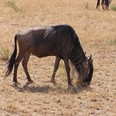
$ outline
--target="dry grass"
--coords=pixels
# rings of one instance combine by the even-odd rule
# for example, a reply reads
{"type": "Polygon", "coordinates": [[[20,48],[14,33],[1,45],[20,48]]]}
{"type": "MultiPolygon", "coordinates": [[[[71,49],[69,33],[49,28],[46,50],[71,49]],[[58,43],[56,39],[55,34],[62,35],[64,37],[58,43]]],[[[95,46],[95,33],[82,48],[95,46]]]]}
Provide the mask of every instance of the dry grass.
{"type": "Polygon", "coordinates": [[[12,8],[15,12],[18,12],[22,10],[18,8],[15,2],[16,1],[6,1],[3,3],[7,6],[6,7],[12,8]]]}
{"type": "Polygon", "coordinates": [[[9,52],[8,48],[6,48],[1,50],[0,51],[0,60],[5,61],[9,60],[9,52]]]}
{"type": "MultiPolygon", "coordinates": [[[[0,51],[0,55],[5,52],[5,57],[13,52],[14,42],[14,36],[17,31],[21,29],[41,25],[69,24],[74,27],[80,38],[81,43],[84,49],[88,53],[86,55],[93,54],[94,62],[94,76],[90,87],[86,88],[77,87],[75,91],[71,91],[67,90],[67,81],[64,66],[62,61],[60,67],[56,76],[57,86],[51,85],[50,81],[53,69],[54,61],[54,57],[50,57],[39,59],[33,56],[31,56],[29,63],[29,69],[31,76],[35,83],[29,86],[24,86],[27,81],[21,65],[20,66],[18,72],[18,79],[21,84],[20,87],[16,88],[12,86],[12,74],[5,80],[3,80],[5,72],[6,66],[6,62],[0,58],[0,89],[1,93],[0,96],[1,100],[0,105],[0,115],[2,116],[6,115],[23,116],[75,116],[115,116],[116,114],[115,108],[116,96],[116,61],[116,16],[114,10],[104,11],[101,8],[99,11],[95,9],[96,1],[92,0],[54,0],[5,0],[0,0],[0,45],[2,45],[0,51]],[[8,53],[6,52],[8,48],[8,53]]],[[[116,6],[116,0],[112,0],[111,7],[116,6]]],[[[4,55],[1,56],[4,57],[4,55]]]]}

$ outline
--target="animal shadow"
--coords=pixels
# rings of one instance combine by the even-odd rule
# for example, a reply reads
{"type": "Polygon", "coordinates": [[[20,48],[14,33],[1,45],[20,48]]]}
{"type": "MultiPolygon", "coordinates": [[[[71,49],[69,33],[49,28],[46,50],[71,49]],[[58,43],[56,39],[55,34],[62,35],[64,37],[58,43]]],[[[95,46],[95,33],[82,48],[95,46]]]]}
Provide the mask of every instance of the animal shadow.
{"type": "Polygon", "coordinates": [[[20,92],[25,92],[40,93],[49,93],[47,92],[59,93],[63,94],[67,93],[76,94],[80,92],[82,92],[86,90],[86,91],[90,91],[93,89],[89,86],[85,86],[81,85],[77,86],[74,86],[70,88],[65,88],[67,87],[63,88],[62,86],[58,85],[51,85],[53,86],[49,85],[42,86],[36,85],[26,85],[28,84],[24,85],[23,87],[16,86],[15,88],[20,92]]]}

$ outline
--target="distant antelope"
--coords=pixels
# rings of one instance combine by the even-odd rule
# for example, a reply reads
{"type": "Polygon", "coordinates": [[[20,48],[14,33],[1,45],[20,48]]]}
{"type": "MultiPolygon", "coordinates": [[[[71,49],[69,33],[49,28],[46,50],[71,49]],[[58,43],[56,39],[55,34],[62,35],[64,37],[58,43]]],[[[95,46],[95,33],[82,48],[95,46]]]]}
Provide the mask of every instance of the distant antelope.
{"type": "MultiPolygon", "coordinates": [[[[102,0],[101,3],[103,10],[108,9],[109,9],[110,2],[113,0],[102,0]]],[[[97,0],[96,10],[97,9],[99,9],[100,5],[100,0],[97,0]]]]}

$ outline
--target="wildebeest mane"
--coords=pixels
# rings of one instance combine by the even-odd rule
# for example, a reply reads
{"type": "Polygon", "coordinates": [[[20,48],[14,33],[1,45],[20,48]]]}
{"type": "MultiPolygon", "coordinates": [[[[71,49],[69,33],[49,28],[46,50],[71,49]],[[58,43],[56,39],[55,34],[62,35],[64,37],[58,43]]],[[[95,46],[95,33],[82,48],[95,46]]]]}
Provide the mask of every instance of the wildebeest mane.
{"type": "Polygon", "coordinates": [[[46,29],[46,32],[45,30],[43,40],[46,39],[44,40],[48,41],[46,40],[51,41],[50,44],[50,52],[51,50],[53,54],[53,51],[56,55],[60,55],[61,56],[57,56],[61,58],[63,57],[61,55],[60,54],[63,48],[64,50],[64,47],[67,48],[67,42],[69,45],[69,42],[71,46],[74,46],[74,42],[72,41],[72,37],[74,33],[75,32],[71,33],[72,29],[70,26],[64,25],[59,25],[55,26],[52,26],[46,29]]]}
{"type": "MultiPolygon", "coordinates": [[[[78,37],[75,31],[71,26],[67,25],[59,25],[57,26],[52,26],[46,29],[45,33],[44,34],[44,39],[50,39],[51,43],[51,50],[53,50],[58,53],[60,53],[61,45],[60,45],[62,42],[65,46],[66,42],[66,41],[70,41],[70,43],[72,46],[72,53],[75,58],[76,55],[77,57],[77,59],[80,63],[84,58],[85,60],[85,56],[82,48],[78,37]],[[58,44],[59,43],[59,46],[58,44]],[[54,50],[55,49],[57,50],[54,50]],[[75,53],[75,56],[74,55],[75,53]]],[[[61,55],[60,58],[62,58],[61,55]]]]}
{"type": "MultiPolygon", "coordinates": [[[[70,40],[70,41],[72,44],[72,50],[71,54],[70,59],[73,65],[75,65],[76,69],[78,65],[82,63],[82,61],[86,59],[86,57],[82,48],[78,37],[75,31],[71,26],[67,25],[59,25],[57,26],[52,26],[45,31],[44,36],[45,39],[52,38],[53,42],[52,40],[51,44],[52,42],[51,49],[55,49],[54,46],[56,47],[57,46],[56,43],[58,43],[59,40],[59,43],[63,43],[61,42],[63,39],[67,39],[67,42],[69,38],[70,40]],[[53,40],[56,39],[55,41],[53,40]]],[[[62,46],[58,46],[56,50],[57,50],[58,53],[58,49],[60,52],[60,47],[62,46]]]]}
{"type": "Polygon", "coordinates": [[[52,37],[62,38],[63,40],[62,36],[63,34],[64,36],[63,37],[66,37],[67,39],[67,37],[71,39],[75,48],[76,47],[77,47],[79,43],[80,45],[79,39],[75,31],[71,26],[67,25],[59,25],[57,26],[52,26],[46,30],[44,34],[44,38],[47,38],[48,36],[54,38],[52,37]]]}

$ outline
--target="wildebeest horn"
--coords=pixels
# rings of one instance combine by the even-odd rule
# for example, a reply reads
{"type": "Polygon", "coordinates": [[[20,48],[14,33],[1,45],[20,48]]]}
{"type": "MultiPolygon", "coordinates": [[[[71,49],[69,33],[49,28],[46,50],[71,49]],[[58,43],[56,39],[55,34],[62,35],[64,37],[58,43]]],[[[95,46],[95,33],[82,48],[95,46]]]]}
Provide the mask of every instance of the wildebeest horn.
{"type": "Polygon", "coordinates": [[[90,55],[90,57],[88,59],[89,63],[90,62],[94,61],[92,59],[92,55],[90,55]]]}
{"type": "Polygon", "coordinates": [[[89,59],[92,59],[92,55],[91,53],[89,59]]]}

